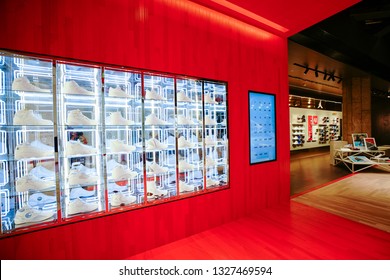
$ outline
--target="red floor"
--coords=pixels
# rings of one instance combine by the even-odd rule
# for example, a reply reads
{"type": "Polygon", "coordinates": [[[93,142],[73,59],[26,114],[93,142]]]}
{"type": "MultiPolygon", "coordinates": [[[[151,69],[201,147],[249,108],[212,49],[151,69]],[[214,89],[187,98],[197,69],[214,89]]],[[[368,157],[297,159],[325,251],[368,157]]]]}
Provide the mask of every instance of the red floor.
{"type": "Polygon", "coordinates": [[[390,234],[301,204],[293,202],[283,207],[267,209],[253,215],[203,232],[128,258],[131,259],[186,259],[190,260],[201,259],[211,260],[222,259],[293,259],[297,260],[314,259],[328,259],[335,260],[348,259],[352,260],[361,259],[365,260],[374,259],[390,259],[390,234]]]}

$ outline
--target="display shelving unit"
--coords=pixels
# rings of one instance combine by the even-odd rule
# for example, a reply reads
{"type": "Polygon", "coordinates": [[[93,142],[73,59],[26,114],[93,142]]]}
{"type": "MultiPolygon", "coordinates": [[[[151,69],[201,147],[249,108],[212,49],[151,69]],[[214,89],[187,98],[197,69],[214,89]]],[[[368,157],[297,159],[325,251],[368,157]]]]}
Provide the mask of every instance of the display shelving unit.
{"type": "Polygon", "coordinates": [[[227,110],[227,83],[124,67],[38,56],[28,56],[18,53],[0,52],[0,159],[1,237],[19,233],[134,209],[171,201],[229,187],[229,160],[227,110]]]}

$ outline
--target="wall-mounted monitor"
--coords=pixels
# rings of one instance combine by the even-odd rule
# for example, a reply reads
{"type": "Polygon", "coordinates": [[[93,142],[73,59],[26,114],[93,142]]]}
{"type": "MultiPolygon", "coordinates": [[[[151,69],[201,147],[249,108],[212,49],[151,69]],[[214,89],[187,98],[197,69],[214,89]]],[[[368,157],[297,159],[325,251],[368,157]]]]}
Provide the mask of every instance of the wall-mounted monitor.
{"type": "Polygon", "coordinates": [[[250,164],[256,164],[270,161],[274,161],[277,159],[276,148],[276,111],[275,100],[276,98],[274,94],[251,91],[249,91],[249,110],[250,154],[250,164]]]}

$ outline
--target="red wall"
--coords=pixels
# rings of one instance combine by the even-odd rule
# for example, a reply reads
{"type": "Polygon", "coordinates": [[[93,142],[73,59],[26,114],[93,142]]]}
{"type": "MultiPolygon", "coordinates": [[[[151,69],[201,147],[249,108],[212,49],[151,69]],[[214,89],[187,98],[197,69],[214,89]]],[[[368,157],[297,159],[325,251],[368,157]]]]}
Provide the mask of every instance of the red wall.
{"type": "Polygon", "coordinates": [[[18,0],[1,0],[0,5],[0,49],[4,48],[134,67],[228,81],[230,140],[230,189],[155,206],[11,237],[0,239],[0,259],[121,259],[232,220],[265,207],[288,201],[290,188],[289,183],[288,89],[287,72],[287,46],[286,39],[265,32],[188,1],[162,0],[71,0],[63,1],[41,0],[32,1],[18,0]],[[277,94],[277,161],[253,166],[249,165],[248,113],[247,106],[248,90],[269,92],[277,94]]]}

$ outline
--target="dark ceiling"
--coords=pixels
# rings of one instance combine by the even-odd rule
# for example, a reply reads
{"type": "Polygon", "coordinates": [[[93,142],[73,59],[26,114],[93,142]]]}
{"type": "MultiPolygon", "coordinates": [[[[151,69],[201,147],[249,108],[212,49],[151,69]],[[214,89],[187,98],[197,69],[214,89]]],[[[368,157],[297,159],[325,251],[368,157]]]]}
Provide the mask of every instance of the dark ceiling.
{"type": "Polygon", "coordinates": [[[355,67],[383,79],[390,81],[390,0],[364,0],[363,1],[341,12],[290,37],[289,39],[295,42],[339,61],[355,67]]]}

